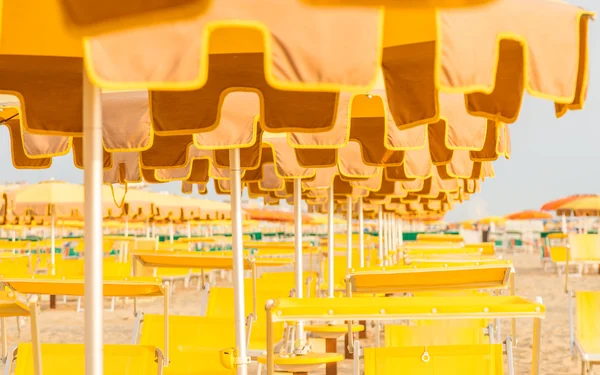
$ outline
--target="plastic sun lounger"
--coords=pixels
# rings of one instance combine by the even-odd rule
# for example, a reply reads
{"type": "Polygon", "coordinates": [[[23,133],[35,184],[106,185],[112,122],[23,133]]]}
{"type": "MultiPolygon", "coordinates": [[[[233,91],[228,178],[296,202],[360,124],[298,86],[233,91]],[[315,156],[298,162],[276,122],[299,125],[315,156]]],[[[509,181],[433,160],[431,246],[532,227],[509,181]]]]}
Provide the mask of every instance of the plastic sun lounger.
{"type": "Polygon", "coordinates": [[[590,373],[594,364],[600,364],[600,324],[597,317],[600,316],[600,291],[576,291],[575,296],[576,305],[575,318],[573,320],[573,311],[571,297],[569,295],[569,316],[571,356],[573,356],[576,348],[581,360],[582,366],[582,374],[590,373]],[[578,326],[574,329],[574,322],[578,326]]]}
{"type": "Polygon", "coordinates": [[[452,375],[456,374],[473,375],[485,374],[490,375],[498,375],[503,374],[503,349],[501,344],[477,345],[429,346],[370,348],[364,348],[364,375],[393,375],[398,374],[398,369],[402,368],[402,374],[411,375],[452,375]]]}
{"type": "Polygon", "coordinates": [[[513,271],[512,262],[499,260],[494,262],[488,262],[479,264],[471,262],[459,263],[448,265],[423,265],[359,268],[351,269],[348,275],[348,293],[394,293],[424,291],[431,290],[486,289],[508,288],[512,282],[511,275],[513,271]]]}
{"type": "Polygon", "coordinates": [[[438,234],[430,234],[422,233],[417,235],[417,243],[433,243],[437,244],[452,243],[464,243],[464,238],[460,235],[438,234]]]}
{"type": "MultiPolygon", "coordinates": [[[[165,375],[204,374],[213,375],[230,375],[235,372],[222,366],[220,359],[220,353],[223,348],[235,347],[235,327],[230,318],[217,318],[197,316],[169,316],[169,338],[171,345],[169,366],[164,369],[165,375]]],[[[162,349],[164,341],[164,315],[144,314],[141,319],[141,328],[135,330],[133,342],[143,345],[150,345],[162,349]]]]}
{"type": "MultiPolygon", "coordinates": [[[[268,302],[266,306],[267,314],[267,356],[266,360],[268,375],[275,375],[275,363],[274,340],[272,329],[273,323],[282,322],[346,320],[350,321],[367,319],[380,321],[387,320],[441,319],[518,318],[532,318],[534,323],[532,346],[532,359],[531,374],[539,375],[540,346],[541,338],[541,320],[545,315],[545,306],[540,302],[533,302],[522,297],[506,296],[498,296],[490,297],[477,296],[473,297],[442,298],[434,297],[390,298],[373,297],[351,298],[319,299],[315,298],[297,299],[286,298],[268,302]]],[[[426,348],[420,348],[420,356],[426,354],[435,361],[439,351],[428,353],[426,348]]],[[[357,363],[359,356],[355,354],[355,369],[358,368],[357,363]]],[[[486,345],[489,351],[490,346],[486,345]]]]}
{"type": "MultiPolygon", "coordinates": [[[[53,295],[80,296],[84,296],[84,281],[83,277],[74,278],[61,276],[39,275],[40,276],[18,277],[11,277],[3,278],[0,282],[10,289],[22,294],[45,295],[53,295]]],[[[168,317],[169,295],[168,291],[169,287],[169,282],[163,283],[160,279],[156,278],[138,277],[126,277],[124,278],[105,278],[103,281],[103,291],[104,297],[131,297],[135,298],[142,297],[164,297],[164,312],[168,317]]],[[[165,349],[164,356],[166,365],[168,362],[168,342],[166,339],[164,345],[165,349]]],[[[138,315],[137,306],[134,306],[134,315],[138,315]]],[[[165,324],[164,330],[168,331],[168,326],[165,324]]]]}
{"type": "Polygon", "coordinates": [[[7,325],[6,318],[17,317],[17,325],[19,324],[18,317],[30,316],[30,310],[28,305],[19,300],[14,292],[10,291],[0,291],[0,330],[2,345],[1,359],[5,362],[8,354],[8,342],[7,325]]]}
{"type": "MultiPolygon", "coordinates": [[[[234,310],[234,293],[233,288],[218,287],[211,288],[207,300],[205,316],[213,318],[228,318],[233,326],[234,310]]],[[[247,331],[248,349],[252,354],[257,355],[264,352],[266,345],[266,337],[265,333],[266,321],[266,317],[262,308],[255,313],[250,314],[247,319],[247,331]]],[[[256,299],[250,304],[253,299],[253,289],[246,287],[245,292],[246,309],[250,311],[252,306],[259,304],[263,306],[269,299],[281,297],[289,295],[289,291],[285,289],[269,289],[265,290],[259,286],[256,289],[264,291],[265,295],[258,293],[256,299]]],[[[284,336],[284,325],[282,322],[274,327],[275,336],[279,339],[284,336]]]]}
{"type": "MultiPolygon", "coordinates": [[[[127,375],[131,374],[142,375],[159,375],[163,373],[163,360],[160,351],[153,346],[106,344],[103,349],[105,374],[118,375],[127,375]]],[[[41,344],[41,370],[42,375],[65,374],[83,374],[85,365],[84,344],[41,344]]],[[[31,343],[20,344],[13,353],[12,361],[7,366],[9,372],[14,360],[15,368],[14,375],[31,375],[36,374],[33,347],[31,343]]]]}

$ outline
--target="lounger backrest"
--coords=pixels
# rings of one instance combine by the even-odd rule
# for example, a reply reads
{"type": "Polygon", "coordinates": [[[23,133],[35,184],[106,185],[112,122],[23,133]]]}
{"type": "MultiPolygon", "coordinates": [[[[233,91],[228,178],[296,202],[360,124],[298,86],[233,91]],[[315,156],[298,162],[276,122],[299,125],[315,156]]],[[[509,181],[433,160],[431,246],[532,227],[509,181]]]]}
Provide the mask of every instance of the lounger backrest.
{"type": "MultiPolygon", "coordinates": [[[[233,288],[227,288],[215,287],[210,290],[207,306],[206,316],[211,317],[225,318],[234,319],[234,297],[233,288]]],[[[276,293],[282,293],[282,290],[263,291],[264,295],[260,293],[261,289],[259,286],[257,298],[257,306],[256,310],[257,314],[256,320],[252,324],[252,328],[250,342],[250,347],[254,349],[257,345],[263,349],[266,344],[266,313],[264,307],[268,299],[275,299],[282,296],[276,293]]],[[[245,311],[247,315],[253,312],[251,281],[246,280],[245,287],[246,291],[245,296],[245,311]]],[[[274,337],[279,338],[283,335],[283,324],[277,322],[274,326],[274,337]]]]}
{"type": "Polygon", "coordinates": [[[484,329],[478,325],[479,321],[473,320],[463,320],[471,325],[445,326],[442,328],[436,325],[418,325],[414,326],[398,325],[385,325],[385,347],[392,347],[442,345],[463,345],[484,344],[489,343],[489,338],[484,335],[484,329]]]}
{"type": "MultiPolygon", "coordinates": [[[[220,351],[226,348],[235,347],[235,326],[230,318],[217,318],[197,316],[169,316],[169,365],[165,370],[165,375],[172,374],[198,374],[207,373],[216,375],[221,374],[225,375],[235,373],[223,367],[220,361],[220,351]]],[[[140,344],[155,346],[164,349],[164,315],[145,314],[140,337],[140,344]]]]}
{"type": "Polygon", "coordinates": [[[600,248],[599,235],[595,234],[570,234],[569,239],[571,259],[575,261],[580,260],[596,260],[600,261],[600,248]]]}
{"type": "MultiPolygon", "coordinates": [[[[114,375],[128,375],[132,374],[143,375],[156,375],[158,371],[158,365],[156,361],[155,347],[139,345],[104,345],[104,373],[114,375]]],[[[84,366],[85,356],[83,344],[41,344],[42,370],[43,375],[66,374],[85,374],[84,366]]],[[[19,344],[14,375],[34,375],[32,347],[30,343],[19,344]]]]}
{"type": "MultiPolygon", "coordinates": [[[[222,349],[235,346],[235,329],[230,319],[226,318],[198,316],[169,316],[169,339],[171,344],[171,359],[173,360],[173,351],[177,351],[176,347],[192,347],[196,346],[201,347],[222,349]]],[[[164,315],[145,314],[140,337],[140,345],[152,345],[163,349],[164,339],[164,315]]]]}
{"type": "Polygon", "coordinates": [[[580,340],[591,339],[597,339],[600,335],[600,291],[578,291],[576,294],[576,325],[577,323],[576,332],[577,336],[580,340]]]}
{"type": "MultiPolygon", "coordinates": [[[[295,288],[295,272],[266,272],[261,275],[259,282],[266,284],[277,285],[284,289],[290,290],[295,288]]],[[[309,277],[310,279],[309,285],[310,291],[310,295],[315,297],[316,293],[316,287],[318,274],[315,272],[304,272],[302,277],[303,281],[303,288],[306,289],[306,282],[309,277]]],[[[304,289],[304,295],[307,295],[307,291],[304,289]]]]}
{"type": "Polygon", "coordinates": [[[503,374],[502,351],[502,344],[492,345],[467,345],[445,346],[420,346],[402,347],[364,348],[364,375],[397,375],[401,368],[404,375],[496,375],[503,374]]]}
{"type": "MultiPolygon", "coordinates": [[[[560,245],[562,246],[551,246],[549,247],[550,257],[551,261],[555,263],[562,263],[566,262],[567,256],[567,248],[568,247],[560,245]]],[[[568,259],[572,260],[572,256],[568,259]]]]}

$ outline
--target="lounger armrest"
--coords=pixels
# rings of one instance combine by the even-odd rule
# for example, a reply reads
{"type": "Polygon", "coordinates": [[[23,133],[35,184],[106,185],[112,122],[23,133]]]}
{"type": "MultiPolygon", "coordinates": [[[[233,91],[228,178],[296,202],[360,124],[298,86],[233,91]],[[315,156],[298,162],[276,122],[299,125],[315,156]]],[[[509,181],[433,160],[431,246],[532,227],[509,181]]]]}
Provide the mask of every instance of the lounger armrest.
{"type": "Polygon", "coordinates": [[[164,363],[164,357],[162,352],[159,347],[155,348],[155,360],[158,366],[157,367],[157,373],[158,375],[162,375],[164,367],[168,366],[169,365],[164,363]]]}

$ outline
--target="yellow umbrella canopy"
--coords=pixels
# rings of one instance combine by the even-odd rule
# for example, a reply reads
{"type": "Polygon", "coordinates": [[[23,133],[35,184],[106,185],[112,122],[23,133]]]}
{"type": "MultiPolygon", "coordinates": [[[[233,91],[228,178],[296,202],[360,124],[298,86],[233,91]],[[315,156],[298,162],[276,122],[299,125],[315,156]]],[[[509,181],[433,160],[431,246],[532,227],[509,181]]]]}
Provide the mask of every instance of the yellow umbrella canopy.
{"type": "Polygon", "coordinates": [[[490,224],[492,223],[497,224],[501,224],[505,222],[506,220],[506,218],[501,216],[491,216],[480,219],[476,222],[484,224],[490,224]]]}
{"type": "MultiPolygon", "coordinates": [[[[60,181],[47,181],[35,184],[26,185],[14,191],[7,203],[8,209],[16,216],[49,217],[53,215],[58,218],[80,217],[83,215],[84,203],[84,192],[83,185],[77,184],[73,184],[60,181]]],[[[103,189],[102,199],[103,215],[106,217],[118,217],[122,215],[122,208],[117,205],[109,188],[103,189]]]]}
{"type": "Polygon", "coordinates": [[[600,196],[590,196],[588,197],[583,197],[566,203],[562,205],[556,209],[557,215],[576,216],[600,216],[600,196]]]}

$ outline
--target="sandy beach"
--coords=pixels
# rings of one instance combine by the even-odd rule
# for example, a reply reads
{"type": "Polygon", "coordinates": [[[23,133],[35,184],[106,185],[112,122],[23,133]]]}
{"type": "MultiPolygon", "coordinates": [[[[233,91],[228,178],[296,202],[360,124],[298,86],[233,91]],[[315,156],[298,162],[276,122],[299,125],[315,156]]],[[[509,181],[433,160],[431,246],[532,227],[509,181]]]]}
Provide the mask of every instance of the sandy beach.
{"type": "MultiPolygon", "coordinates": [[[[517,271],[516,280],[517,294],[528,298],[542,297],[547,307],[547,315],[542,324],[542,338],[541,375],[567,375],[580,373],[580,363],[577,358],[571,359],[569,349],[568,301],[564,289],[564,278],[557,277],[556,273],[542,270],[538,255],[528,254],[506,255],[505,258],[513,260],[517,271]]],[[[59,298],[57,310],[49,310],[47,303],[43,303],[40,318],[41,339],[43,343],[83,343],[84,313],[76,313],[74,300],[65,305],[59,298]]],[[[104,339],[106,343],[131,343],[135,319],[132,312],[132,303],[125,306],[119,301],[115,312],[104,312],[104,339]]],[[[531,354],[531,340],[532,324],[531,320],[526,319],[518,321],[518,346],[514,349],[516,374],[526,374],[530,372],[531,354]]],[[[184,289],[182,284],[178,284],[171,301],[170,307],[172,314],[198,315],[203,294],[192,287],[184,289]]],[[[575,290],[600,290],[600,278],[598,274],[592,273],[583,276],[570,278],[570,286],[575,290]]],[[[15,319],[8,319],[9,346],[30,340],[29,322],[26,322],[20,335],[17,330],[15,319]]],[[[162,298],[151,301],[142,301],[140,305],[144,312],[162,314],[162,298]]],[[[351,361],[346,361],[340,365],[340,374],[351,374],[351,361]]],[[[509,323],[505,322],[502,329],[504,333],[509,333],[509,323]]],[[[344,342],[340,340],[337,346],[341,352],[344,342]]],[[[250,369],[253,374],[255,370],[254,364],[250,369]]]]}

